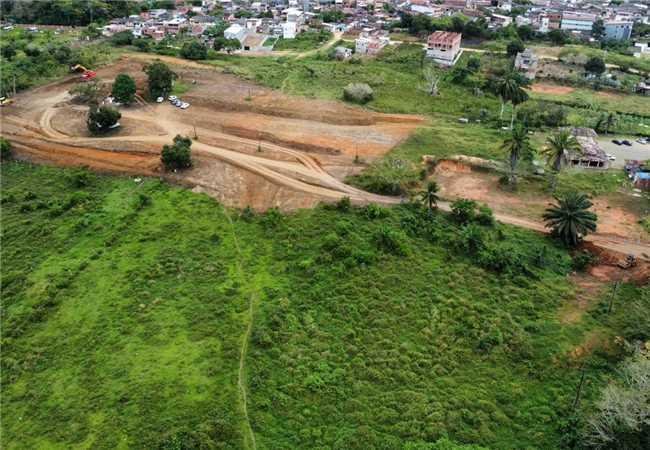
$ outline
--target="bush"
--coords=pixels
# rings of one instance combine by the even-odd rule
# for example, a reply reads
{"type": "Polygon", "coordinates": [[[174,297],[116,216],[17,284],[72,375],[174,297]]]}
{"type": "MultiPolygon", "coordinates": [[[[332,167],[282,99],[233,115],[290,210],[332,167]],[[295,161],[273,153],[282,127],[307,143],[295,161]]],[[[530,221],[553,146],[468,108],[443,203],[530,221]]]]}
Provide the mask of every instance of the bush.
{"type": "Polygon", "coordinates": [[[451,212],[452,216],[458,223],[465,224],[475,219],[477,203],[475,201],[468,199],[459,199],[454,201],[451,205],[451,212]]]}
{"type": "Polygon", "coordinates": [[[70,185],[75,188],[82,188],[86,187],[90,185],[93,179],[93,174],[86,168],[79,168],[75,169],[66,176],[70,185]]]}
{"type": "Polygon", "coordinates": [[[364,104],[372,100],[374,93],[371,87],[364,83],[349,83],[344,89],[344,99],[350,101],[362,104],[364,104]]]}
{"type": "Polygon", "coordinates": [[[602,58],[598,57],[591,57],[585,64],[585,70],[590,73],[597,75],[600,75],[605,72],[606,68],[605,64],[602,58]]]}
{"type": "Polygon", "coordinates": [[[136,85],[134,79],[130,76],[126,74],[118,74],[115,79],[112,89],[112,94],[115,99],[119,102],[127,105],[133,102],[136,92],[136,85]]]}
{"type": "Polygon", "coordinates": [[[7,160],[11,158],[12,154],[12,147],[10,142],[3,137],[0,137],[0,160],[7,160]]]}
{"type": "Polygon", "coordinates": [[[121,113],[114,108],[103,106],[98,108],[93,106],[89,110],[87,121],[87,126],[90,132],[95,135],[105,133],[115,126],[121,117],[121,113]]]}
{"type": "Polygon", "coordinates": [[[184,43],[182,47],[180,52],[181,56],[187,59],[194,60],[203,60],[207,58],[207,48],[198,41],[194,40],[189,42],[184,43]]]}
{"type": "Polygon", "coordinates": [[[466,254],[475,255],[485,247],[485,239],[481,228],[474,224],[468,224],[463,227],[456,237],[455,245],[457,249],[466,254]]]}
{"type": "Polygon", "coordinates": [[[161,160],[166,170],[180,170],[188,168],[192,166],[191,153],[191,141],[189,138],[177,135],[174,140],[172,145],[164,145],[161,154],[161,160]]]}
{"type": "Polygon", "coordinates": [[[124,31],[116,33],[109,39],[111,43],[116,46],[121,46],[132,45],[134,38],[132,32],[127,30],[128,31],[124,31]]]}
{"type": "Polygon", "coordinates": [[[74,98],[74,101],[86,104],[97,105],[102,95],[100,86],[98,82],[94,80],[86,83],[80,83],[73,87],[69,92],[74,98]]]}
{"type": "Polygon", "coordinates": [[[346,196],[342,198],[336,203],[336,209],[343,212],[346,212],[350,210],[352,206],[351,202],[350,197],[346,196]]]}
{"type": "Polygon", "coordinates": [[[585,250],[586,251],[581,251],[576,253],[573,257],[572,262],[572,268],[577,271],[584,271],[590,266],[597,262],[598,258],[591,253],[585,250]]]}
{"type": "Polygon", "coordinates": [[[394,230],[387,226],[382,226],[375,234],[375,241],[378,248],[388,253],[402,256],[407,254],[407,247],[405,242],[406,238],[402,232],[394,230]]]}
{"type": "Polygon", "coordinates": [[[512,57],[516,56],[519,53],[524,51],[525,49],[523,42],[519,40],[513,40],[507,44],[507,54],[512,57]]]}
{"type": "Polygon", "coordinates": [[[476,221],[480,224],[486,226],[494,226],[495,222],[494,216],[492,210],[486,205],[480,205],[478,213],[476,217],[476,221]]]}

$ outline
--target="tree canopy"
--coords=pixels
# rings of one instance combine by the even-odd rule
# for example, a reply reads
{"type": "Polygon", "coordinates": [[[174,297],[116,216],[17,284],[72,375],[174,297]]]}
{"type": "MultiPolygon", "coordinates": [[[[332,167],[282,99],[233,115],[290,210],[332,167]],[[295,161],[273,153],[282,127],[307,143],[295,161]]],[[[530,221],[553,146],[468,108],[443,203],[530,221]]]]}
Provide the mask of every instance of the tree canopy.
{"type": "Polygon", "coordinates": [[[87,126],[90,132],[95,135],[105,133],[111,129],[118,121],[121,117],[121,113],[115,109],[110,107],[104,106],[99,107],[91,106],[87,118],[87,126]]]}
{"type": "Polygon", "coordinates": [[[160,96],[165,96],[171,91],[174,79],[176,78],[176,75],[167,65],[160,61],[155,61],[154,63],[147,65],[144,69],[148,76],[148,84],[149,94],[151,98],[156,98],[160,96]]]}
{"type": "Polygon", "coordinates": [[[192,166],[191,153],[191,148],[192,142],[190,138],[178,135],[174,139],[172,145],[164,145],[161,154],[161,160],[166,170],[179,170],[188,168],[192,166]]]}
{"type": "Polygon", "coordinates": [[[134,79],[130,76],[126,74],[118,74],[115,79],[112,89],[112,94],[115,99],[119,102],[127,105],[133,102],[136,92],[136,85],[134,79]]]}

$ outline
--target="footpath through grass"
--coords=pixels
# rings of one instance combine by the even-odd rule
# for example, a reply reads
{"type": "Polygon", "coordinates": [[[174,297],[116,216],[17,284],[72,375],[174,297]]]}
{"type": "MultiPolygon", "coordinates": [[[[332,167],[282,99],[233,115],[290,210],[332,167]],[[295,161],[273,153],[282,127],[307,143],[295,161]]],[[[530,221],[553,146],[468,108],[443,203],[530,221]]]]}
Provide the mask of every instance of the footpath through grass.
{"type": "MultiPolygon", "coordinates": [[[[379,208],[321,207],[284,216],[273,210],[263,215],[226,210],[212,199],[153,180],[93,176],[75,171],[11,163],[2,165],[2,395],[4,448],[251,448],[254,438],[258,448],[403,448],[408,444],[440,442],[433,449],[456,448],[446,440],[495,448],[559,448],[582,363],[569,352],[594,332],[606,342],[634,327],[625,314],[627,301],[642,299],[642,290],[625,285],[613,316],[591,313],[573,325],[560,325],[557,312],[575,296],[567,277],[571,258],[548,239],[524,230],[473,223],[462,226],[440,213],[432,217],[417,207],[379,208]],[[243,347],[252,318],[248,351],[243,347]],[[247,396],[247,422],[241,388],[247,396]]],[[[588,413],[596,392],[622,352],[604,342],[585,360],[588,378],[579,412],[588,413]]]]}

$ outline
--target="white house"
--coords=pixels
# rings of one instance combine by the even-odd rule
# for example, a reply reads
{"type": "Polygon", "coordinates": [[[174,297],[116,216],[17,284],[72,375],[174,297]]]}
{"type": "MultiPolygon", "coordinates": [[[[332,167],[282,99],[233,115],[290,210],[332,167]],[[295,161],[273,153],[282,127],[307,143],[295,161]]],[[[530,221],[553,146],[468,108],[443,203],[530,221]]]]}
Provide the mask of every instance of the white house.
{"type": "Polygon", "coordinates": [[[282,28],[282,37],[285,39],[293,39],[296,37],[297,31],[297,24],[294,22],[285,22],[281,24],[282,28]]]}
{"type": "Polygon", "coordinates": [[[242,43],[246,36],[247,31],[244,27],[238,24],[233,24],[224,31],[224,37],[227,39],[237,39],[242,43]]]}

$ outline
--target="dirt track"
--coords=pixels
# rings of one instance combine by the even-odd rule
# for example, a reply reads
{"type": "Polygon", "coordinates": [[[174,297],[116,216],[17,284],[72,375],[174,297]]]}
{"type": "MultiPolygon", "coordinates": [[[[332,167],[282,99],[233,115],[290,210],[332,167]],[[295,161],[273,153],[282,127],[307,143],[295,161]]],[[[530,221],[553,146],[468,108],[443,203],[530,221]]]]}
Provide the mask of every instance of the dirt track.
{"type": "MultiPolygon", "coordinates": [[[[179,76],[193,87],[182,97],[193,105],[187,110],[180,110],[167,103],[138,105],[122,109],[121,127],[114,134],[100,138],[89,136],[85,127],[85,107],[72,104],[68,90],[78,82],[74,76],[18,95],[15,104],[2,109],[2,134],[14,144],[18,157],[36,162],[65,166],[87,166],[100,171],[161,176],[214,196],[227,205],[239,207],[249,206],[261,210],[274,206],[287,210],[312,206],[321,201],[335,201],[347,196],[355,203],[398,204],[403,199],[372,194],[342,183],[342,176],[364,168],[354,162],[357,155],[368,161],[380,157],[409,135],[424,120],[417,116],[378,114],[336,102],[290,97],[188,61],[168,57],[164,60],[172,65],[179,76]],[[178,134],[194,136],[195,131],[198,138],[193,142],[194,168],[177,174],[164,174],[160,168],[160,149],[178,134]]],[[[597,234],[589,239],[605,248],[638,255],[650,254],[650,244],[635,235],[612,232],[597,234]]],[[[149,57],[125,57],[117,64],[98,70],[100,79],[111,80],[119,73],[131,73],[140,89],[144,86],[143,66],[149,57]]],[[[543,225],[520,211],[495,208],[495,216],[500,221],[543,232],[543,225]]],[[[457,173],[448,172],[446,182],[442,178],[443,195],[453,199],[453,186],[463,178],[457,173]]],[[[493,202],[481,198],[482,186],[471,188],[463,181],[462,188],[463,196],[485,201],[493,207],[493,202]]],[[[450,205],[442,202],[441,209],[448,210],[450,205]]]]}
{"type": "MultiPolygon", "coordinates": [[[[398,203],[400,199],[377,196],[347,185],[329,173],[326,166],[346,166],[352,171],[358,168],[354,163],[356,154],[368,159],[381,156],[406,137],[423,121],[420,117],[377,114],[335,102],[289,97],[200,65],[166,57],[168,63],[183,63],[172,67],[182,79],[193,87],[182,98],[193,105],[187,110],[180,110],[167,103],[134,106],[122,109],[121,127],[115,134],[99,138],[88,135],[85,125],[86,107],[72,104],[68,90],[78,81],[73,77],[18,95],[15,105],[2,110],[3,134],[14,143],[19,157],[65,166],[84,165],[98,170],[163,176],[159,166],[159,150],[178,134],[199,137],[193,144],[195,167],[181,174],[163,174],[175,181],[197,187],[229,205],[262,209],[274,206],[289,209],[312,206],[322,200],[334,201],[348,195],[354,203],[376,202],[389,204],[398,203]]],[[[121,72],[132,74],[140,88],[144,86],[143,67],[148,58],[126,57],[116,64],[99,70],[99,78],[108,82],[121,72]]]]}

